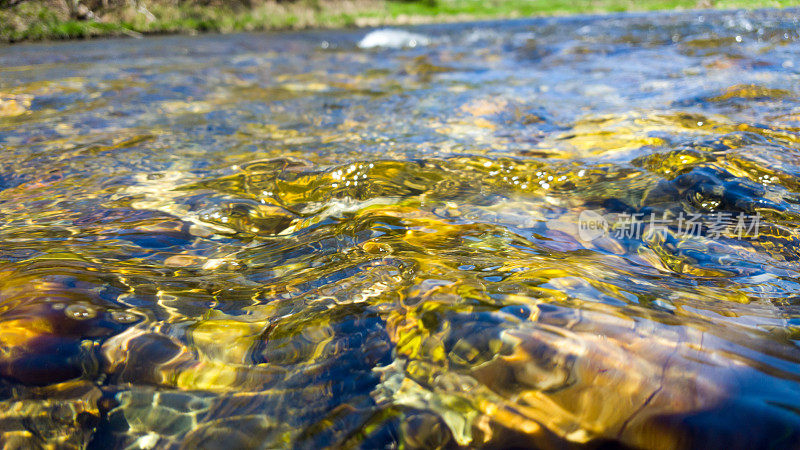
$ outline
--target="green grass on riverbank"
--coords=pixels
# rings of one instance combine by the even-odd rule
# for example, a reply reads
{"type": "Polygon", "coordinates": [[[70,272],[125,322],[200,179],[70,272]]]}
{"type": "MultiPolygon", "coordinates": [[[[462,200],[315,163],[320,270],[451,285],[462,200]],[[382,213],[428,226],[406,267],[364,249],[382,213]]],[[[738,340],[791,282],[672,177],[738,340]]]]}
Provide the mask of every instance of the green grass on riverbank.
{"type": "Polygon", "coordinates": [[[83,0],[82,4],[74,0],[0,0],[0,41],[83,38],[95,36],[165,33],[222,32],[390,25],[543,15],[708,8],[754,8],[800,6],[800,0],[420,0],[416,1],[384,0],[302,0],[288,1],[266,0],[83,0]]]}

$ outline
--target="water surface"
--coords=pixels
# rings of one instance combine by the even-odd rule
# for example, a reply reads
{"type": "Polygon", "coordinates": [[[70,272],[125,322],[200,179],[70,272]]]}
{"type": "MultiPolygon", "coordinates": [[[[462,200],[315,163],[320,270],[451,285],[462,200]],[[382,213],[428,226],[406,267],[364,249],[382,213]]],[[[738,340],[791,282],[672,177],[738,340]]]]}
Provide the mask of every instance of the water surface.
{"type": "Polygon", "coordinates": [[[541,19],[423,27],[401,48],[358,47],[367,31],[218,35],[19,45],[0,48],[0,438],[10,447],[184,448],[296,447],[399,448],[616,446],[725,448],[786,447],[800,443],[800,159],[800,59],[798,10],[747,12],[704,12],[541,19]],[[578,228],[586,217],[606,217],[610,230],[589,237],[578,228]],[[736,219],[747,217],[749,233],[735,232],[736,219]],[[701,223],[694,234],[684,232],[689,217],[701,223]],[[641,230],[627,229],[625,219],[640,219],[641,230]]]}

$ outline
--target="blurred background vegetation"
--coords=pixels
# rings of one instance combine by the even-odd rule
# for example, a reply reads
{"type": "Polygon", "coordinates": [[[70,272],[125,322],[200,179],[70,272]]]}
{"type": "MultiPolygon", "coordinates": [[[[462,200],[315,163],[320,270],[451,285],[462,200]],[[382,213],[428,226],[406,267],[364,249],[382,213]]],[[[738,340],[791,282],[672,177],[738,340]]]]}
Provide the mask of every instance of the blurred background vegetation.
{"type": "Polygon", "coordinates": [[[800,0],[0,0],[0,41],[78,38],[106,35],[127,35],[138,36],[145,33],[177,33],[249,31],[322,27],[373,26],[541,15],[700,8],[781,7],[800,5],[800,0]]]}

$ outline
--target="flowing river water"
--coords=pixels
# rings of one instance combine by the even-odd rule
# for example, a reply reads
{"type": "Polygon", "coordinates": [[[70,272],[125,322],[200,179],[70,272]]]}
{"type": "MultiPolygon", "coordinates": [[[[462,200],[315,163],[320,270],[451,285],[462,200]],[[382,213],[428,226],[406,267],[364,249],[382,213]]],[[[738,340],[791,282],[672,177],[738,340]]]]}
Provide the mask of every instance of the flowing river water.
{"type": "Polygon", "coordinates": [[[339,31],[114,39],[0,47],[0,441],[9,448],[449,448],[572,447],[717,448],[792,447],[800,442],[800,27],[797,10],[668,13],[537,19],[420,27],[409,31],[339,31]]]}

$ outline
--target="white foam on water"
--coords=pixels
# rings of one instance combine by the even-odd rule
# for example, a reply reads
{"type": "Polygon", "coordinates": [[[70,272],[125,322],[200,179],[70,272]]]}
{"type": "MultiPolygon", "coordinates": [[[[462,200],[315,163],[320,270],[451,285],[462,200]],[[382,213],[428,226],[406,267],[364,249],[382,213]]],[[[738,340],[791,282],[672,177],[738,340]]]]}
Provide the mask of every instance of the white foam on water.
{"type": "Polygon", "coordinates": [[[396,48],[425,46],[431,43],[431,39],[423,35],[402,30],[392,29],[382,29],[372,31],[362,38],[358,45],[359,48],[367,49],[372,48],[396,48]]]}

